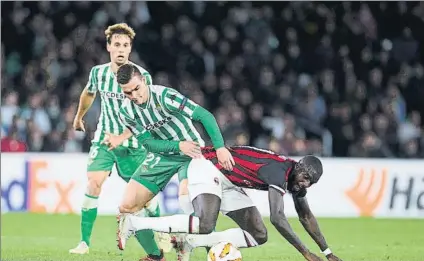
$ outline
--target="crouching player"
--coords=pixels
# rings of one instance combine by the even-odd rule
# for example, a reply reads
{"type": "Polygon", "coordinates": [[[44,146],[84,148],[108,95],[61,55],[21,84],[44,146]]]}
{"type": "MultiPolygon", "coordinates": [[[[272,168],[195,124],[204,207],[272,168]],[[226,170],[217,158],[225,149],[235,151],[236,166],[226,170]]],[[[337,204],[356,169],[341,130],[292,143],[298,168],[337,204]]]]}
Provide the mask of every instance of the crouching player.
{"type": "Polygon", "coordinates": [[[284,213],[284,195],[288,192],[292,194],[296,210],[304,228],[319,246],[329,261],[341,260],[331,252],[310,209],[306,198],[307,188],[318,182],[323,172],[321,161],[313,156],[306,156],[297,162],[271,152],[247,146],[238,146],[229,148],[236,164],[231,171],[225,170],[217,162],[215,149],[211,148],[202,148],[202,154],[206,159],[193,159],[189,166],[188,173],[188,191],[194,208],[195,216],[181,215],[153,218],[142,218],[130,215],[122,219],[118,232],[118,241],[124,244],[127,239],[136,231],[147,229],[171,233],[185,233],[174,237],[180,260],[188,260],[193,248],[212,246],[221,241],[230,241],[237,247],[241,248],[250,247],[262,244],[267,241],[267,231],[258,210],[243,189],[245,188],[268,191],[271,219],[272,223],[284,238],[288,241],[309,261],[318,261],[322,259],[310,251],[300,240],[293,231],[284,213]],[[240,227],[220,232],[212,232],[220,210],[235,221],[240,227]]]}

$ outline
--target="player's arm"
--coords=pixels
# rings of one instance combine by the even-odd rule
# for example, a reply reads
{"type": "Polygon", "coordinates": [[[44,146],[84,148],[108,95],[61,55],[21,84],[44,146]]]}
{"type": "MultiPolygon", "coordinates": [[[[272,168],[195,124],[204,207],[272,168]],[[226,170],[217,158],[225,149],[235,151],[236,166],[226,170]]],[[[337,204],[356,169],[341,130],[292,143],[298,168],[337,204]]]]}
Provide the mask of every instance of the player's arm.
{"type": "Polygon", "coordinates": [[[216,150],[219,163],[227,170],[232,170],[232,168],[235,164],[234,160],[231,154],[225,146],[224,140],[216,120],[212,113],[202,107],[173,89],[166,89],[162,96],[162,102],[168,111],[173,114],[179,114],[183,116],[199,122],[203,125],[206,131],[211,139],[213,145],[216,150]]]}
{"type": "Polygon", "coordinates": [[[309,254],[309,251],[305,245],[301,241],[294,232],[290,225],[286,216],[284,212],[284,192],[280,189],[275,187],[272,184],[269,188],[269,192],[270,216],[271,222],[274,226],[284,238],[298,250],[301,254],[305,256],[309,254]]]}
{"type": "Polygon", "coordinates": [[[331,252],[322,233],[321,232],[317,221],[311,210],[307,201],[306,196],[303,197],[293,196],[294,204],[299,217],[300,222],[308,233],[317,244],[321,250],[326,256],[329,260],[340,260],[336,258],[331,252]]]}
{"type": "Polygon", "coordinates": [[[92,105],[95,99],[97,90],[96,87],[96,78],[95,76],[98,70],[93,67],[90,72],[89,77],[89,79],[85,87],[80,96],[80,98],[76,115],[74,121],[73,126],[75,130],[80,130],[85,131],[83,120],[83,118],[92,105]]]}
{"type": "Polygon", "coordinates": [[[85,87],[80,96],[78,107],[76,115],[76,118],[81,119],[83,118],[89,109],[92,105],[95,99],[97,93],[89,91],[89,89],[85,87]]]}
{"type": "Polygon", "coordinates": [[[225,146],[223,137],[220,130],[216,120],[212,113],[207,110],[193,101],[184,96],[178,92],[172,89],[166,89],[162,96],[162,102],[167,110],[168,111],[173,114],[179,114],[183,116],[199,122],[203,125],[210,138],[215,149],[221,148],[225,146]]]}
{"type": "Polygon", "coordinates": [[[143,141],[143,145],[148,151],[158,153],[165,153],[172,152],[177,153],[181,152],[186,155],[192,158],[199,158],[201,154],[201,150],[197,143],[190,141],[177,141],[161,140],[155,139],[151,136],[143,141]]]}
{"type": "Polygon", "coordinates": [[[258,175],[268,186],[268,193],[270,209],[270,216],[271,222],[283,237],[291,244],[308,260],[314,261],[322,259],[310,252],[306,246],[301,241],[294,232],[291,227],[285,214],[284,203],[284,196],[286,193],[287,188],[286,179],[286,172],[289,168],[288,164],[278,161],[272,160],[260,168],[258,169],[258,175]]]}

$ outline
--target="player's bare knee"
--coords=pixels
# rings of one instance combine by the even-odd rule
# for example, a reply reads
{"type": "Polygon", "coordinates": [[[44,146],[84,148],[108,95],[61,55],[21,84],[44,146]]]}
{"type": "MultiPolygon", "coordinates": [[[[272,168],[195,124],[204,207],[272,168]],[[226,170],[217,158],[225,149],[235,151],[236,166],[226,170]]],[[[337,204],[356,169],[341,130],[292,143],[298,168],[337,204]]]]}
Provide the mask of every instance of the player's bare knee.
{"type": "Polygon", "coordinates": [[[99,196],[101,191],[101,188],[109,173],[105,171],[97,171],[93,172],[88,172],[87,175],[88,180],[87,187],[87,194],[91,196],[99,196]]]}
{"type": "Polygon", "coordinates": [[[199,224],[199,234],[209,234],[213,232],[215,228],[216,224],[217,223],[210,220],[200,219],[199,224]]]}
{"type": "Polygon", "coordinates": [[[133,213],[138,211],[142,209],[143,207],[144,206],[138,207],[136,202],[132,201],[125,201],[120,204],[119,209],[120,213],[133,213]]]}
{"type": "Polygon", "coordinates": [[[101,179],[93,177],[89,177],[87,187],[87,194],[89,194],[91,196],[99,196],[101,191],[101,188],[103,183],[101,179]]]}
{"type": "Polygon", "coordinates": [[[267,230],[264,226],[263,228],[256,230],[254,234],[252,235],[258,244],[261,245],[267,242],[268,239],[267,230]]]}
{"type": "Polygon", "coordinates": [[[199,234],[209,234],[213,232],[216,226],[216,219],[212,217],[214,215],[201,215],[199,218],[199,234]]]}
{"type": "Polygon", "coordinates": [[[135,208],[134,204],[128,204],[124,203],[119,206],[119,209],[120,213],[132,213],[136,212],[136,206],[135,208]]]}
{"type": "Polygon", "coordinates": [[[216,195],[212,194],[204,193],[206,194],[201,194],[196,197],[193,201],[193,206],[196,214],[199,218],[199,234],[208,234],[212,232],[215,228],[218,216],[221,203],[221,199],[216,195]]]}

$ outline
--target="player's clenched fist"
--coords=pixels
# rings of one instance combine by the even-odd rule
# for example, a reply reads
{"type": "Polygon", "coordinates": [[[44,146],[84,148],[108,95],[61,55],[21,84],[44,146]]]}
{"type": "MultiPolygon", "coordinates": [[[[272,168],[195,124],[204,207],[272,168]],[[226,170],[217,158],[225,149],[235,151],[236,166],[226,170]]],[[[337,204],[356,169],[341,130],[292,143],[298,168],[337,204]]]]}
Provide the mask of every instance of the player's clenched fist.
{"type": "Polygon", "coordinates": [[[200,147],[198,143],[197,142],[189,141],[181,141],[179,144],[179,148],[181,152],[182,152],[186,155],[192,158],[199,158],[202,156],[200,147]]]}
{"type": "Polygon", "coordinates": [[[220,163],[220,165],[224,167],[224,169],[231,171],[232,171],[233,167],[235,164],[233,157],[227,148],[223,147],[216,150],[218,162],[220,163]]]}
{"type": "Polygon", "coordinates": [[[75,118],[73,122],[73,129],[76,131],[81,131],[85,132],[84,121],[81,119],[75,118]]]}

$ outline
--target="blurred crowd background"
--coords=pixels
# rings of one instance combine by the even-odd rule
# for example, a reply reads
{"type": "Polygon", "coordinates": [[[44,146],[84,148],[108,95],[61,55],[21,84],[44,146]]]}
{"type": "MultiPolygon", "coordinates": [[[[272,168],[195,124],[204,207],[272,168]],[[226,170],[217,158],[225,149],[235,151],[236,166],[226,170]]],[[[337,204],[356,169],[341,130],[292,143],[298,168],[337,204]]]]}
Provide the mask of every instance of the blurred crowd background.
{"type": "Polygon", "coordinates": [[[89,2],[2,2],[1,83],[1,151],[59,152],[87,152],[97,121],[100,107],[98,98],[86,117],[87,133],[73,132],[72,123],[80,94],[87,81],[90,68],[94,65],[109,62],[109,57],[105,47],[104,30],[113,23],[126,22],[136,30],[136,35],[131,60],[144,67],[152,74],[154,83],[173,87],[213,112],[217,119],[228,144],[247,144],[294,156],[309,153],[324,156],[349,157],[385,157],[424,158],[423,116],[424,112],[424,2],[335,2],[329,3],[305,2],[89,2]]]}

